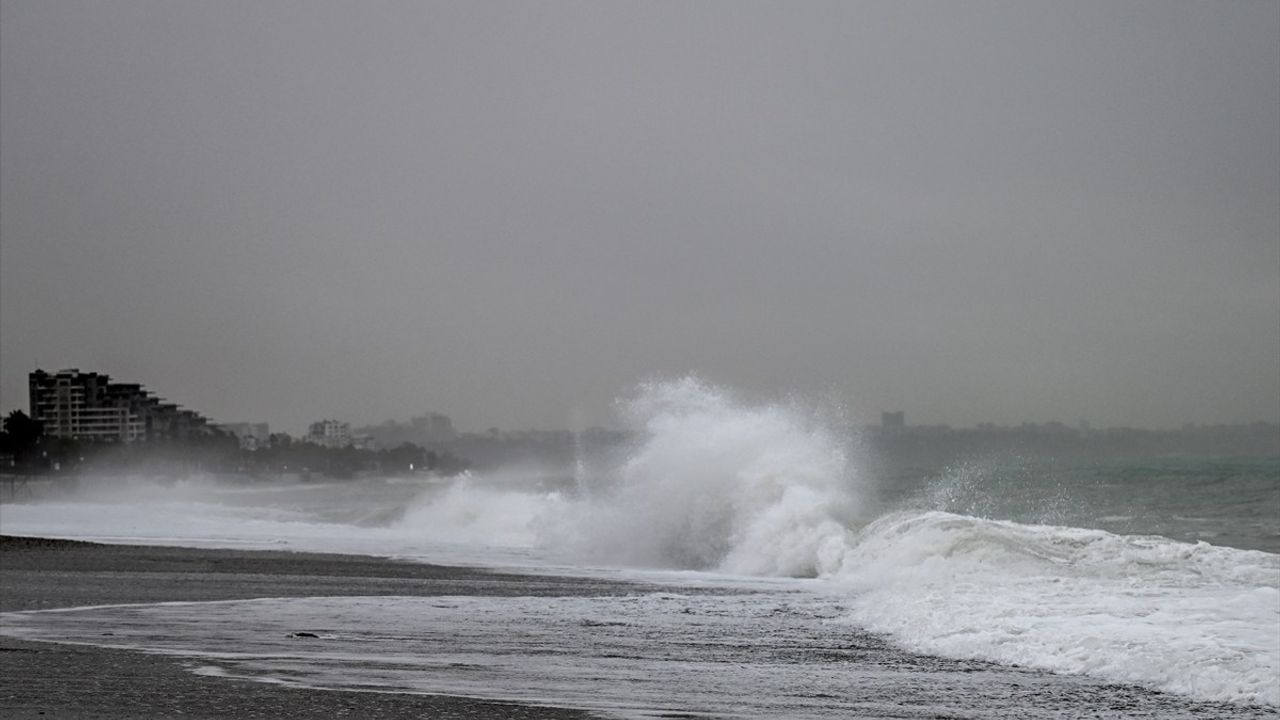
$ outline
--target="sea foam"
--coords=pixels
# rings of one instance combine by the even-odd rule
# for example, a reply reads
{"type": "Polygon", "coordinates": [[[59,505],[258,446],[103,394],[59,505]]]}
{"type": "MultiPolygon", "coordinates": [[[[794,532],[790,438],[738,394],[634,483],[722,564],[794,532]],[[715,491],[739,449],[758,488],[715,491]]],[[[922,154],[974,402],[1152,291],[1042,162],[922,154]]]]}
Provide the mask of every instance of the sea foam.
{"type": "Polygon", "coordinates": [[[908,649],[956,658],[981,659],[1146,686],[1202,699],[1280,706],[1280,555],[1053,524],[1021,523],[981,516],[982,477],[967,477],[965,507],[936,493],[876,518],[872,480],[861,470],[845,429],[800,402],[753,403],[695,378],[644,385],[620,405],[636,442],[616,465],[593,472],[590,481],[547,492],[541,485],[478,475],[418,486],[380,480],[274,487],[171,486],[0,506],[5,532],[187,544],[226,544],[408,556],[439,562],[521,562],[689,570],[780,578],[820,578],[796,585],[838,596],[849,623],[887,634],[908,649]]]}
{"type": "Polygon", "coordinates": [[[792,404],[747,404],[721,389],[690,379],[644,386],[624,407],[641,441],[604,487],[553,526],[577,531],[573,539],[597,558],[619,564],[698,569],[737,574],[821,578],[850,595],[850,622],[889,634],[910,649],[957,658],[982,659],[1135,684],[1203,699],[1280,705],[1280,555],[1150,536],[1126,536],[1093,529],[1019,523],[930,510],[898,511],[867,522],[866,485],[847,448],[818,416],[792,404]]]}
{"type": "Polygon", "coordinates": [[[1280,556],[1261,552],[1178,542],[1156,537],[1121,536],[1097,530],[1028,525],[934,512],[895,514],[865,527],[847,553],[841,571],[832,581],[848,587],[853,608],[849,620],[865,628],[888,633],[909,649],[951,657],[981,659],[1136,684],[1202,699],[1280,705],[1280,556]]]}

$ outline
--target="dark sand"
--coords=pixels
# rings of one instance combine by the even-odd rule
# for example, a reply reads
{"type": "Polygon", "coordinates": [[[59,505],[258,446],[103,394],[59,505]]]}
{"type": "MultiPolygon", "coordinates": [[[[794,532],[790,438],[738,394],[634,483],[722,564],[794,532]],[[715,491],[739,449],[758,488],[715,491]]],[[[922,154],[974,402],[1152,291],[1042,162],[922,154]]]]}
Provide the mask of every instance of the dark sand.
{"type": "MultiPolygon", "coordinates": [[[[0,612],[104,604],[317,596],[564,595],[621,595],[654,591],[654,586],[587,579],[494,573],[470,568],[436,566],[367,557],[283,552],[126,546],[0,536],[0,612]]],[[[556,719],[596,717],[582,710],[540,707],[449,696],[300,689],[249,681],[195,675],[186,669],[197,662],[131,651],[18,640],[0,635],[0,718],[390,718],[505,718],[556,719]]],[[[854,659],[875,670],[859,688],[871,698],[898,707],[897,717],[957,717],[946,709],[965,696],[974,706],[957,714],[966,717],[1219,718],[1278,717],[1276,709],[1192,701],[1147,690],[972,661],[954,661],[903,652],[868,633],[827,651],[840,660],[854,659]]]]}
{"type": "MultiPolygon", "coordinates": [[[[551,595],[620,594],[637,591],[638,586],[581,579],[492,573],[474,569],[428,565],[365,557],[284,552],[105,545],[70,541],[0,536],[0,612],[103,604],[316,596],[551,595]]],[[[446,696],[308,690],[237,680],[197,676],[187,671],[183,660],[138,652],[26,641],[0,636],[0,715],[6,719],[45,718],[512,718],[561,719],[595,717],[583,711],[510,704],[446,696]]]]}

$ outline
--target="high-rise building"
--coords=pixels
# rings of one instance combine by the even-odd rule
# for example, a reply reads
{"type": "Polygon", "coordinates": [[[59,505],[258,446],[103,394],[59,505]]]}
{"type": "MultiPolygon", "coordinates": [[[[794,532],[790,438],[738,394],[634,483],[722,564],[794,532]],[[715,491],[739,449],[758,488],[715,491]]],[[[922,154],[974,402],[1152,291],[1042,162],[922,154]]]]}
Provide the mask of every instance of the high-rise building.
{"type": "Polygon", "coordinates": [[[49,373],[39,369],[29,374],[29,393],[30,417],[42,423],[45,434],[54,437],[120,442],[173,438],[182,439],[208,433],[211,429],[206,418],[193,411],[182,409],[175,404],[162,402],[139,384],[127,383],[111,383],[109,375],[70,368],[49,373]]]}

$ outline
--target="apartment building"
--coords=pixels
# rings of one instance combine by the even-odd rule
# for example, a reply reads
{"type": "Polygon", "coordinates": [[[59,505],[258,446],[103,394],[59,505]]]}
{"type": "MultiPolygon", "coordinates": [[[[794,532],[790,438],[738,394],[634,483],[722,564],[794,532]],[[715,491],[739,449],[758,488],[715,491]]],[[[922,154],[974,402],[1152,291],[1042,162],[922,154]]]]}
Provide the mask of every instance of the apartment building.
{"type": "Polygon", "coordinates": [[[136,383],[112,383],[106,374],[70,368],[51,373],[39,369],[29,374],[29,393],[30,417],[42,423],[45,434],[51,436],[100,441],[123,442],[172,438],[184,439],[209,432],[211,427],[203,416],[157,397],[136,383]]]}

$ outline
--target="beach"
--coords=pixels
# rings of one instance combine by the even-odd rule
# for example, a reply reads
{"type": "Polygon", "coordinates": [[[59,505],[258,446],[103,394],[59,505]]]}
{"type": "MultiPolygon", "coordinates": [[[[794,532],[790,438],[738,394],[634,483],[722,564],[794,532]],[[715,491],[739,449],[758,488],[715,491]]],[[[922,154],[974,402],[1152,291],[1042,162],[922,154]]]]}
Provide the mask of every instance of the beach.
{"type": "MultiPolygon", "coordinates": [[[[87,605],[334,595],[379,596],[591,594],[619,589],[598,581],[492,573],[471,569],[392,561],[369,557],[283,552],[110,545],[62,540],[0,536],[0,612],[40,610],[87,605]]],[[[137,718],[144,717],[243,718],[375,717],[384,718],[543,718],[551,720],[593,717],[582,711],[491,702],[448,696],[318,690],[195,675],[183,659],[89,646],[25,641],[0,635],[0,708],[6,718],[137,718]]]]}
{"type": "MultiPolygon", "coordinates": [[[[216,615],[253,598],[292,598],[287,607],[282,625],[262,625],[263,617],[242,620],[278,647],[293,647],[305,654],[316,642],[316,616],[304,612],[308,602],[343,613],[343,602],[384,602],[395,608],[423,602],[399,630],[407,639],[433,624],[427,615],[433,607],[498,606],[514,612],[527,603],[603,603],[612,608],[670,597],[681,603],[698,601],[660,585],[592,578],[505,573],[354,555],[297,552],[121,545],[0,535],[0,613],[133,603],[214,602],[205,612],[216,615]]],[[[813,638],[796,641],[768,618],[793,613],[766,594],[715,594],[706,597],[732,603],[733,613],[755,613],[755,641],[713,643],[696,653],[719,655],[711,664],[746,669],[759,662],[778,678],[796,672],[795,694],[784,699],[761,687],[740,698],[749,702],[736,710],[678,696],[697,675],[684,676],[690,646],[674,637],[650,648],[662,662],[622,661],[633,681],[661,684],[672,699],[649,704],[643,717],[680,717],[686,708],[720,717],[759,716],[755,705],[781,699],[795,716],[938,718],[1033,717],[1168,718],[1275,717],[1274,709],[1192,701],[1137,688],[971,661],[953,661],[906,652],[856,628],[815,645],[813,638]]],[[[427,683],[406,692],[360,685],[359,675],[382,662],[374,656],[346,663],[344,673],[315,685],[285,669],[256,675],[258,681],[207,673],[210,657],[119,649],[77,643],[127,644],[125,625],[90,623],[58,643],[29,641],[0,634],[0,714],[7,718],[283,718],[338,717],[419,718],[580,718],[604,716],[584,709],[515,702],[520,685],[480,688],[474,694],[427,683]]],[[[571,631],[530,646],[532,628],[515,615],[501,620],[498,656],[523,655],[536,666],[574,645],[571,631]]],[[[447,653],[479,652],[461,617],[434,627],[447,653]]],[[[640,629],[622,617],[606,622],[568,620],[604,643],[610,635],[632,637],[640,629]]],[[[627,706],[614,697],[619,685],[593,681],[597,696],[576,696],[598,713],[627,706]]],[[[596,662],[603,669],[611,656],[602,644],[596,662]]],[[[322,621],[353,628],[335,616],[322,621]]]]}
{"type": "Polygon", "coordinates": [[[467,475],[445,482],[373,477],[339,482],[248,482],[220,479],[94,478],[64,492],[1,503],[0,546],[0,717],[580,717],[853,718],[1148,718],[1152,720],[1278,717],[1280,557],[1275,554],[1273,461],[1092,465],[1070,470],[944,476],[931,482],[924,508],[905,503],[864,524],[839,515],[850,495],[828,444],[797,440],[770,412],[749,422],[727,419],[721,425],[766,429],[785,443],[733,441],[738,455],[703,457],[681,439],[703,434],[682,425],[651,444],[617,487],[565,494],[530,482],[467,475]],[[1061,487],[1075,488],[1074,515],[1042,516],[1061,487]],[[762,451],[778,471],[751,473],[762,451]],[[667,481],[669,467],[682,468],[676,485],[667,481]]]}

